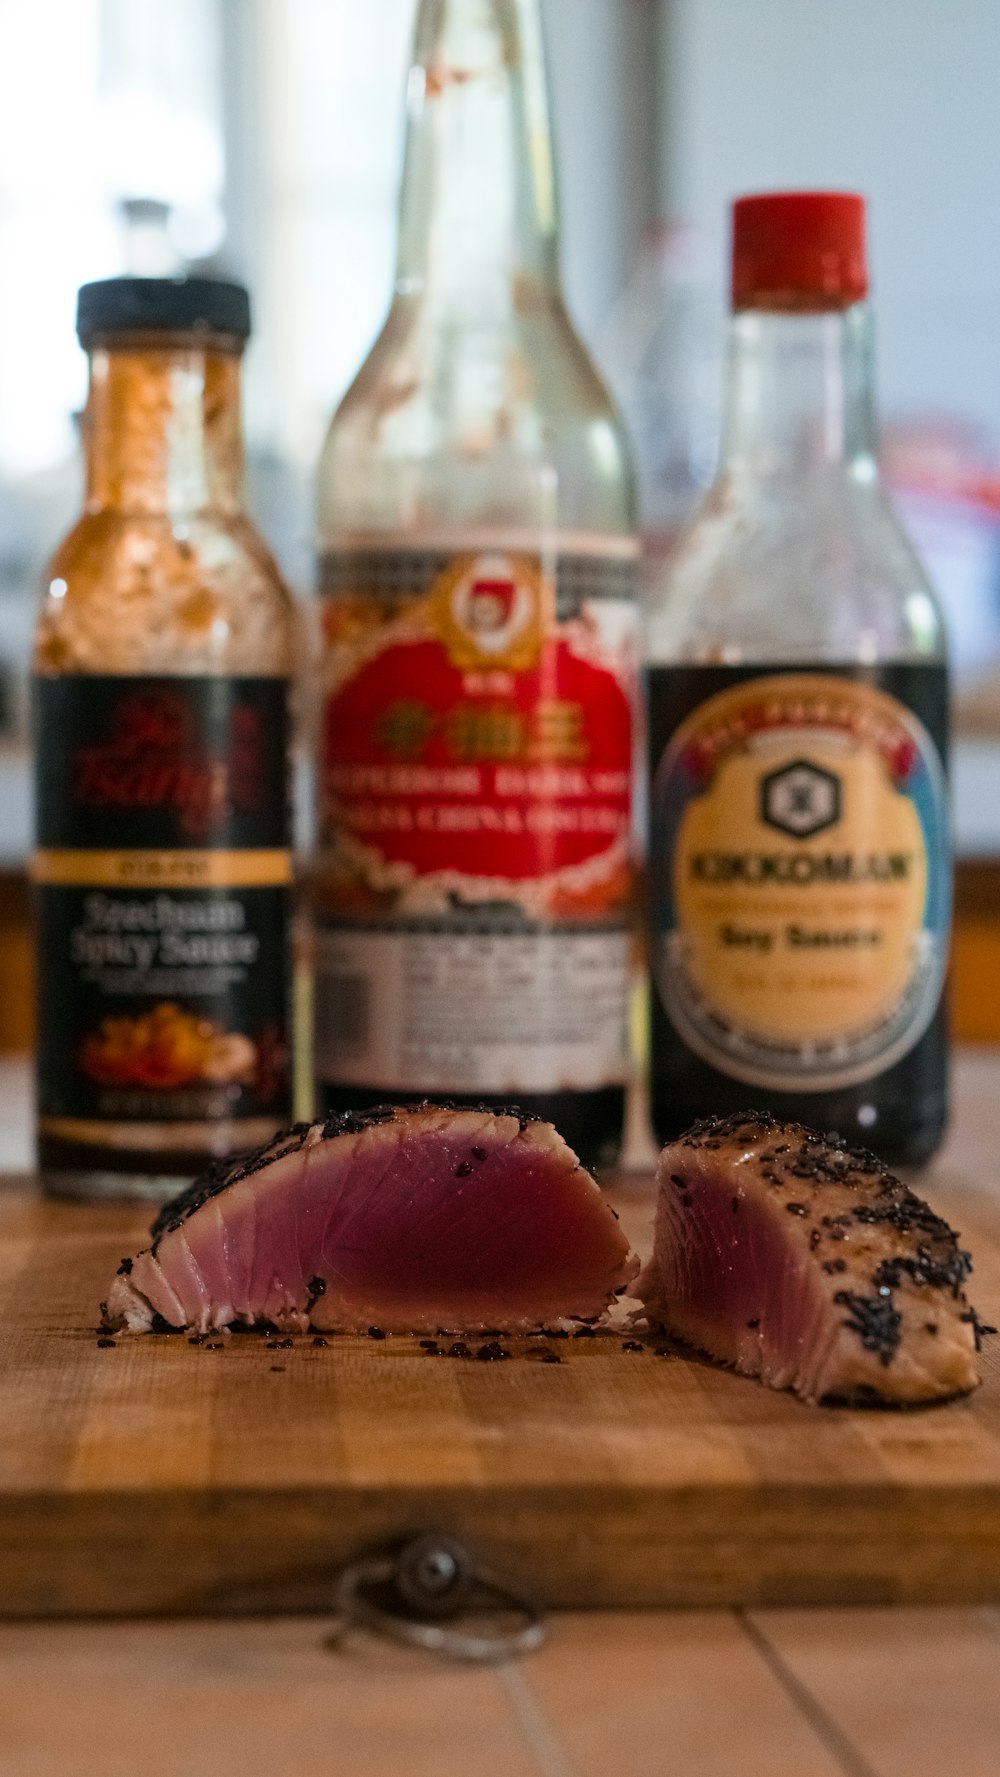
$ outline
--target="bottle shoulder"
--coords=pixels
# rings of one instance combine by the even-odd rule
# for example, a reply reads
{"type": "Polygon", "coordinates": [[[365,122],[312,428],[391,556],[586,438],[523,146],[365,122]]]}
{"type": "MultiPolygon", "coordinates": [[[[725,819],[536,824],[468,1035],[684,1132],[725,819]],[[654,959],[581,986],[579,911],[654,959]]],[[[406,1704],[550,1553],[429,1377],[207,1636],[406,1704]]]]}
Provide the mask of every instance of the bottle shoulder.
{"type": "Polygon", "coordinates": [[[243,514],[193,514],[182,526],[163,515],[105,509],[84,513],[54,552],[44,575],[35,633],[34,667],[37,672],[152,673],[231,673],[235,675],[283,676],[294,669],[297,623],[295,603],[262,536],[243,514]]]}
{"type": "Polygon", "coordinates": [[[649,651],[652,659],[723,660],[943,660],[947,649],[943,618],[931,584],[882,484],[873,472],[857,478],[843,474],[741,485],[738,479],[721,477],[682,532],[671,554],[646,581],[645,598],[649,651]]]}
{"type": "Polygon", "coordinates": [[[612,400],[560,301],[549,295],[493,316],[434,317],[418,305],[397,299],[377,342],[332,420],[321,458],[318,487],[318,515],[321,537],[347,529],[440,528],[450,522],[534,524],[628,534],[635,528],[631,468],[624,430],[612,400]]]}

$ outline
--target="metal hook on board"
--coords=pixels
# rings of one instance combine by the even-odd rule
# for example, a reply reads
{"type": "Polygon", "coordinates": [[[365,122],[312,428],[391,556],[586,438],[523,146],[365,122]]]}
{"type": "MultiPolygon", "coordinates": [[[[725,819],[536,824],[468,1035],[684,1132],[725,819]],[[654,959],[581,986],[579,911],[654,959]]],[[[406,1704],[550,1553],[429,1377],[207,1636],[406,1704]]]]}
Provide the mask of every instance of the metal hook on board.
{"type": "Polygon", "coordinates": [[[341,1621],[332,1639],[335,1645],[349,1626],[360,1625],[401,1642],[456,1659],[475,1662],[495,1662],[533,1651],[543,1644],[548,1630],[538,1603],[491,1570],[477,1565],[460,1541],[445,1534],[430,1533],[415,1538],[400,1549],[359,1559],[343,1569],[335,1588],[335,1608],[341,1621]],[[474,1618],[482,1627],[464,1627],[461,1618],[474,1618]],[[502,1619],[514,1616],[513,1626],[502,1619]]]}

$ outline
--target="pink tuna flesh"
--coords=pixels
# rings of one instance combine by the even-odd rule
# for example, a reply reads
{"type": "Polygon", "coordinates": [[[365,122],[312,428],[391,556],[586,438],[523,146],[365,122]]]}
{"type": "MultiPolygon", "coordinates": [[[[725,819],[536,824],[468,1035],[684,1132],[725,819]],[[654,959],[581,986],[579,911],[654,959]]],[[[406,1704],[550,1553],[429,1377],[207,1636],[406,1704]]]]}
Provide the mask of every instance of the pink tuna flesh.
{"type": "Polygon", "coordinates": [[[551,1125],[489,1110],[449,1110],[425,1106],[406,1110],[383,1109],[298,1127],[249,1158],[206,1175],[164,1210],[153,1228],[154,1246],[123,1262],[106,1303],[108,1323],[141,1332],[163,1324],[202,1331],[265,1321],[283,1329],[422,1331],[534,1328],[554,1318],[595,1316],[636,1273],[627,1242],[596,1184],[551,1125]]]}
{"type": "Polygon", "coordinates": [[[972,1264],[951,1228],[872,1156],[821,1138],[802,1127],[753,1113],[704,1121],[663,1151],[659,1164],[654,1254],[633,1288],[651,1319],[705,1353],[778,1389],[791,1388],[809,1401],[908,1404],[941,1399],[971,1390],[979,1381],[975,1360],[981,1327],[962,1287],[972,1264]]]}

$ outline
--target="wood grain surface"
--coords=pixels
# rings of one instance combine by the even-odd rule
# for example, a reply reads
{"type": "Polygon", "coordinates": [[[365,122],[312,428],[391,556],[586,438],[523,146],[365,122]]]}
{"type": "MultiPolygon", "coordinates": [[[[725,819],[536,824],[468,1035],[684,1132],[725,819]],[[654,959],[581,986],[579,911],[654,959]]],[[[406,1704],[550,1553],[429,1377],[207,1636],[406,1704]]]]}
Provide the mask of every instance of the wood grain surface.
{"type": "MultiPolygon", "coordinates": [[[[129,1209],[46,1204],[29,1181],[9,1181],[0,1196],[0,1607],[7,1617],[100,1613],[217,1613],[324,1609],[336,1570],[357,1551],[431,1525],[449,1529],[553,1605],[772,1604],[984,1601],[1000,1597],[1000,1376],[993,1351],[983,1353],[988,1382],[971,1400],[911,1415],[814,1409],[689,1357],[625,1351],[620,1333],[552,1343],[562,1362],[543,1366],[520,1339],[505,1363],[428,1356],[413,1340],[331,1339],[327,1347],[237,1335],[216,1351],[175,1336],[96,1342],[96,1308],[121,1254],[141,1244],[146,1216],[129,1209]]],[[[996,1066],[964,1068],[957,1139],[922,1187],[957,1223],[976,1258],[973,1299],[986,1319],[1000,1319],[1000,1169],[994,1151],[996,1066]]],[[[648,1180],[630,1180],[614,1196],[637,1242],[646,1239],[652,1199],[648,1180]]]]}

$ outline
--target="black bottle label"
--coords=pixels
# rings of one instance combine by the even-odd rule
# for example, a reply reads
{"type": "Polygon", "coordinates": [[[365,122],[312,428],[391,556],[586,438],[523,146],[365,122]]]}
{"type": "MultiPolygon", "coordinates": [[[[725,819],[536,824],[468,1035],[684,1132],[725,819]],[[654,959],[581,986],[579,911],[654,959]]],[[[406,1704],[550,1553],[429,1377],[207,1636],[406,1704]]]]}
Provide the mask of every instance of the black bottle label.
{"type": "Polygon", "coordinates": [[[828,1092],[874,1080],[910,1053],[929,1027],[941,1001],[950,925],[951,881],[946,775],[947,685],[943,667],[788,670],[657,667],[650,674],[652,792],[650,863],[654,978],[663,1009],[676,1036],[695,1056],[734,1080],[780,1092],[828,1092]]]}
{"type": "Polygon", "coordinates": [[[68,676],[35,680],[37,847],[33,862],[39,977],[38,1087],[41,1128],[47,1135],[93,1140],[93,1124],[188,1123],[235,1119],[275,1121],[289,1115],[290,851],[288,682],[276,678],[68,676]]]}

